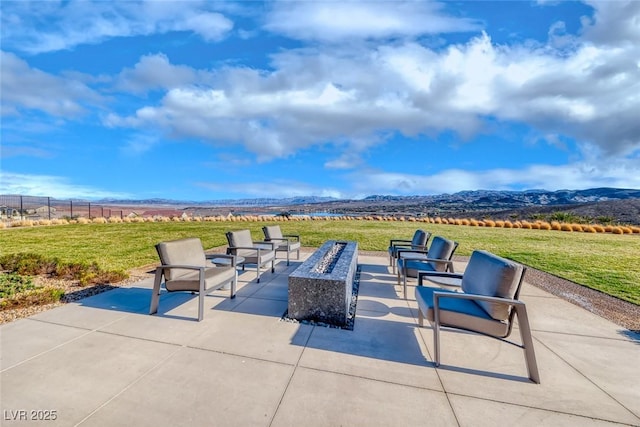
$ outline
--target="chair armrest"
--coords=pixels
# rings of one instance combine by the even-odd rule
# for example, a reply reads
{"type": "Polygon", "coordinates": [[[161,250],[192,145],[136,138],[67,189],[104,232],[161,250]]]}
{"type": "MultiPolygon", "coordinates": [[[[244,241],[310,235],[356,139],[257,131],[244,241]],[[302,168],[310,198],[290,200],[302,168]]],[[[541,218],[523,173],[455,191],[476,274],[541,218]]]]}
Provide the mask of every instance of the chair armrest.
{"type": "Polygon", "coordinates": [[[390,246],[395,246],[395,243],[393,242],[404,243],[412,243],[412,240],[402,239],[391,239],[389,245],[390,246]]]}
{"type": "Polygon", "coordinates": [[[267,249],[268,250],[274,250],[275,248],[275,244],[271,242],[265,241],[254,241],[254,248],[262,249],[263,250],[267,249]]]}
{"type": "MultiPolygon", "coordinates": [[[[407,249],[401,249],[396,252],[398,258],[401,258],[403,253],[418,253],[427,254],[429,250],[425,249],[414,249],[410,247],[407,247],[407,249]]],[[[400,246],[401,248],[405,246],[400,246]]]]}
{"type": "Polygon", "coordinates": [[[300,241],[300,235],[294,234],[284,234],[283,237],[288,238],[293,238],[298,240],[296,241],[300,241]]]}
{"type": "MultiPolygon", "coordinates": [[[[423,286],[423,278],[427,278],[428,281],[430,276],[437,279],[439,277],[444,278],[457,279],[462,280],[463,274],[459,273],[444,272],[424,271],[418,271],[418,286],[423,286]]],[[[452,285],[447,286],[462,286],[460,285],[452,285]]]]}
{"type": "Polygon", "coordinates": [[[456,293],[433,291],[434,303],[434,309],[437,309],[439,306],[439,299],[444,297],[445,298],[453,298],[475,300],[516,306],[517,305],[525,305],[525,303],[519,300],[512,299],[499,297],[495,297],[475,294],[461,293],[456,293]]]}
{"type": "Polygon", "coordinates": [[[187,265],[169,264],[165,264],[156,268],[156,272],[160,269],[170,269],[174,268],[185,269],[200,270],[204,270],[206,267],[201,266],[187,265]]]}

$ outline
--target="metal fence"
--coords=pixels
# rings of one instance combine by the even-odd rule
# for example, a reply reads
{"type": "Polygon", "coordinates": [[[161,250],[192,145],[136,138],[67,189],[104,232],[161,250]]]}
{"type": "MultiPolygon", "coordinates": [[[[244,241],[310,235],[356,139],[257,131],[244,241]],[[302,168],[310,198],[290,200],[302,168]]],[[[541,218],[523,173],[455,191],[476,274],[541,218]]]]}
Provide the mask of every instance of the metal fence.
{"type": "Polygon", "coordinates": [[[125,214],[123,210],[110,207],[85,201],[64,200],[56,199],[49,197],[42,197],[15,195],[0,195],[0,220],[18,220],[31,219],[35,220],[44,219],[73,219],[81,217],[90,218],[101,217],[108,218],[116,216],[122,218],[125,214]]]}

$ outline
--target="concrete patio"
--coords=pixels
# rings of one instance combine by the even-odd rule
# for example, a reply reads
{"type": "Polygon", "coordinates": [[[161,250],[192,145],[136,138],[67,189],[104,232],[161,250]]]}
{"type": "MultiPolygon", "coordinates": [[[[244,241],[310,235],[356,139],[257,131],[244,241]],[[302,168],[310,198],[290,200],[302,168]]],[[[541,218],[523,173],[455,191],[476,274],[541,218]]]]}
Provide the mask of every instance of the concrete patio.
{"type": "MultiPolygon", "coordinates": [[[[207,297],[205,319],[197,323],[197,297],[189,294],[162,294],[158,315],[148,316],[152,278],[1,326],[0,394],[2,425],[120,426],[300,426],[374,425],[393,426],[422,425],[436,426],[551,425],[640,425],[640,336],[526,283],[521,296],[528,306],[542,384],[529,382],[522,349],[486,337],[446,329],[442,333],[442,366],[434,368],[432,329],[418,327],[412,287],[409,291],[409,300],[404,300],[384,256],[360,255],[361,279],[354,331],[349,331],[280,321],[287,307],[287,276],[301,263],[278,260],[275,275],[265,271],[260,284],[255,283],[255,272],[240,273],[238,297],[230,301],[227,291],[217,291],[207,297]],[[34,419],[50,415],[55,411],[55,420],[46,422],[34,419]]],[[[517,330],[512,339],[520,340],[517,330]]]]}

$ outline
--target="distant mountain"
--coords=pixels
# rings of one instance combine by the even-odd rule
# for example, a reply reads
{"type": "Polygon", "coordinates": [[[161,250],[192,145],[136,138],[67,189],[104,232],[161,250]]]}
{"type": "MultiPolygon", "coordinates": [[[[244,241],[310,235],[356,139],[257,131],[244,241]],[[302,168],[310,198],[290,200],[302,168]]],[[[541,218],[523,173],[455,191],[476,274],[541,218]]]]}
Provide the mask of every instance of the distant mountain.
{"type": "Polygon", "coordinates": [[[398,196],[392,195],[370,195],[363,199],[351,200],[341,200],[336,198],[311,196],[286,198],[269,198],[235,199],[200,201],[182,201],[160,198],[137,200],[103,199],[96,201],[95,204],[116,205],[139,205],[150,206],[154,205],[177,206],[239,206],[250,207],[273,206],[291,206],[329,203],[334,204],[346,203],[389,204],[422,204],[473,204],[496,208],[501,207],[511,208],[541,205],[562,205],[640,198],[640,190],[632,189],[602,188],[595,188],[584,190],[565,190],[551,191],[541,190],[509,191],[487,190],[462,191],[454,194],[398,196]]]}
{"type": "Polygon", "coordinates": [[[202,201],[191,201],[164,199],[159,198],[136,200],[108,199],[102,199],[95,202],[96,204],[113,205],[125,205],[129,206],[133,205],[150,206],[156,205],[171,206],[235,206],[255,207],[264,206],[288,206],[321,203],[333,201],[338,199],[328,197],[304,196],[305,197],[279,198],[230,199],[202,201]]]}
{"type": "Polygon", "coordinates": [[[640,198],[640,190],[632,189],[602,188],[583,190],[565,190],[551,191],[539,190],[509,191],[487,190],[464,191],[452,194],[444,194],[429,196],[394,196],[374,195],[366,197],[363,201],[381,203],[397,202],[412,203],[442,203],[446,204],[461,203],[473,203],[495,207],[502,206],[517,207],[541,205],[561,205],[640,198]]]}

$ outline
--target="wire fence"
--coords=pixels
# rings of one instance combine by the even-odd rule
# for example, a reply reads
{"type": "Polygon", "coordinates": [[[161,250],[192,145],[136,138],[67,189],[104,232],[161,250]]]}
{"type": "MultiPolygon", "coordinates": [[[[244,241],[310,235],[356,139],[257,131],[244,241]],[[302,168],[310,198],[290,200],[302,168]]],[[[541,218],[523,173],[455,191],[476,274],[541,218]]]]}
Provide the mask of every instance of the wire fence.
{"type": "Polygon", "coordinates": [[[63,200],[46,197],[27,196],[17,195],[0,195],[0,220],[24,220],[29,219],[33,220],[48,219],[76,219],[82,217],[90,219],[98,217],[110,218],[115,217],[123,218],[126,214],[124,210],[110,207],[85,201],[63,200]]]}

